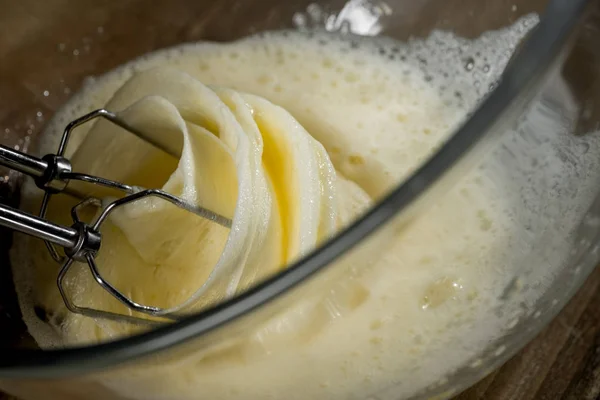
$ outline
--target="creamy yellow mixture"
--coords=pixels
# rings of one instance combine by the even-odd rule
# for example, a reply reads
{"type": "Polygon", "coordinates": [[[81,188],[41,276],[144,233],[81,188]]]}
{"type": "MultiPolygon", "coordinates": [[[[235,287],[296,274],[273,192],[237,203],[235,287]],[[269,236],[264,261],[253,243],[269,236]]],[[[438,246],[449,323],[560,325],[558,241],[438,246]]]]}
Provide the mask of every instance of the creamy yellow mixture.
{"type": "MultiPolygon", "coordinates": [[[[154,53],[90,82],[58,114],[45,134],[44,151],[53,148],[66,121],[103,105],[181,154],[179,160],[164,154],[104,121],[77,133],[69,150],[75,169],[146,187],[159,187],[234,220],[231,230],[155,201],[145,201],[115,214],[103,230],[103,246],[97,261],[108,280],[138,302],[183,311],[199,309],[233,295],[276,272],[335,233],[409,175],[446,139],[479,98],[475,85],[448,77],[443,65],[423,71],[418,57],[426,46],[402,47],[397,43],[343,40],[322,34],[284,33],[262,35],[228,44],[197,43],[154,53]]],[[[512,230],[506,184],[489,169],[473,171],[408,227],[390,225],[365,256],[343,260],[344,273],[310,293],[257,328],[246,331],[214,351],[199,350],[160,365],[144,365],[119,374],[105,374],[95,379],[124,399],[272,399],[362,398],[394,385],[393,396],[403,396],[437,381],[483,346],[498,327],[481,325],[475,333],[472,322],[482,320],[507,282],[505,259],[512,230]]],[[[33,336],[42,347],[99,342],[135,332],[136,327],[67,313],[55,285],[56,268],[38,242],[20,237],[13,263],[30,266],[14,272],[24,316],[33,336]],[[48,322],[42,322],[33,307],[44,308],[48,322]]],[[[83,265],[76,265],[68,279],[69,291],[77,304],[125,313],[129,312],[97,286],[83,265]]],[[[50,217],[68,223],[70,200],[55,195],[50,217]]],[[[519,36],[504,32],[504,42],[516,42],[519,36]]]]}

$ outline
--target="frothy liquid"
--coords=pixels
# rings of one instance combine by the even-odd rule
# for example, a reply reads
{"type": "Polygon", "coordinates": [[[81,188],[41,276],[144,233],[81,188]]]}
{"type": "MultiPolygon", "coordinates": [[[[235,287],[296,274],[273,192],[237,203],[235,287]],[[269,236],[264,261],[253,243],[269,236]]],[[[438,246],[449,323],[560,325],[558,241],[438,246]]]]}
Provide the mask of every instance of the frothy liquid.
{"type": "MultiPolygon", "coordinates": [[[[465,362],[497,334],[497,326],[484,324],[486,313],[499,303],[498,297],[510,279],[507,263],[516,231],[506,178],[495,168],[473,171],[408,228],[395,230],[367,264],[350,266],[349,273],[326,293],[301,300],[260,328],[211,353],[200,352],[163,366],[144,366],[123,376],[103,375],[98,382],[127,399],[250,399],[363,398],[393,385],[392,397],[408,395],[441,379],[447,372],[465,362]]],[[[90,82],[57,114],[43,139],[43,151],[54,148],[65,123],[95,108],[103,107],[121,85],[136,72],[163,65],[177,69],[208,85],[217,85],[260,96],[286,109],[326,150],[339,175],[356,184],[374,202],[400,182],[435,151],[493,84],[525,30],[536,21],[532,17],[510,29],[490,34],[472,43],[438,32],[429,39],[402,44],[386,40],[357,40],[312,33],[273,33],[228,44],[197,43],[152,53],[90,82]],[[462,46],[470,47],[471,57],[461,57],[462,46]]],[[[129,331],[65,312],[54,286],[53,272],[42,250],[30,251],[35,242],[20,238],[14,260],[16,282],[25,319],[32,334],[42,347],[71,343],[86,343],[113,338],[129,331]],[[54,312],[49,324],[41,322],[34,312],[34,304],[41,304],[54,312]]],[[[74,148],[83,136],[74,136],[74,148]]]]}

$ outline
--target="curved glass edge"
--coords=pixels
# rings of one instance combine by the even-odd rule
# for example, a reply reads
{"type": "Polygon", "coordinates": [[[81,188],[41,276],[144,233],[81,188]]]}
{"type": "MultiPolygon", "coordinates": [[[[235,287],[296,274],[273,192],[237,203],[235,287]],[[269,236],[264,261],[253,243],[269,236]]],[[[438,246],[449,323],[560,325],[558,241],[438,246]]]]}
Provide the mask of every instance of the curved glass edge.
{"type": "Polygon", "coordinates": [[[132,337],[92,346],[53,350],[5,350],[0,358],[0,378],[44,378],[61,377],[89,372],[149,355],[195,338],[226,324],[277,298],[315,274],[366,237],[374,232],[399,212],[407,213],[407,209],[450,172],[466,165],[495,137],[500,136],[507,120],[506,116],[520,109],[531,100],[553,64],[557,61],[591,2],[587,0],[552,0],[548,6],[539,25],[507,68],[497,87],[465,124],[417,171],[373,208],[344,231],[284,271],[241,295],[204,312],[191,316],[180,322],[132,337]]]}

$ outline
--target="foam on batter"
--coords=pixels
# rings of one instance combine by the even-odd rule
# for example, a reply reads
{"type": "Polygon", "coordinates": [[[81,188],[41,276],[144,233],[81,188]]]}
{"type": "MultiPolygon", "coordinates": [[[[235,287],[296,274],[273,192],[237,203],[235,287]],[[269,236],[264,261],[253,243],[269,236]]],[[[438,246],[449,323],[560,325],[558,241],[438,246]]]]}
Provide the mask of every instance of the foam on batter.
{"type": "MultiPolygon", "coordinates": [[[[371,262],[350,267],[347,274],[326,291],[302,299],[258,329],[210,351],[205,349],[159,366],[145,365],[97,378],[99,383],[127,399],[197,399],[200,392],[206,399],[248,399],[363,398],[392,386],[394,398],[408,395],[435,382],[470,358],[501,332],[501,326],[485,322],[515,271],[511,262],[525,234],[517,210],[520,206],[511,195],[511,175],[493,161],[470,173],[413,224],[388,236],[385,249],[372,255],[371,262]]],[[[537,20],[530,16],[506,30],[489,33],[472,42],[438,31],[425,40],[412,40],[404,44],[385,39],[346,37],[322,33],[274,32],[226,44],[194,43],[151,53],[102,76],[89,79],[82,90],[58,112],[43,137],[42,152],[54,148],[64,125],[78,116],[105,105],[115,91],[136,72],[166,65],[184,72],[209,85],[217,85],[260,96],[286,109],[325,147],[338,173],[356,184],[375,201],[408,176],[439,147],[496,82],[520,38],[537,20]]],[[[35,241],[20,237],[14,256],[15,277],[25,321],[41,347],[108,340],[130,331],[87,319],[86,324],[95,324],[95,337],[83,337],[70,330],[67,321],[82,317],[57,312],[50,324],[42,323],[32,310],[37,303],[54,310],[63,310],[51,277],[54,272],[42,250],[30,251],[35,241]],[[49,271],[40,278],[40,269],[49,271]]],[[[73,148],[86,136],[80,132],[73,140],[73,148]]]]}

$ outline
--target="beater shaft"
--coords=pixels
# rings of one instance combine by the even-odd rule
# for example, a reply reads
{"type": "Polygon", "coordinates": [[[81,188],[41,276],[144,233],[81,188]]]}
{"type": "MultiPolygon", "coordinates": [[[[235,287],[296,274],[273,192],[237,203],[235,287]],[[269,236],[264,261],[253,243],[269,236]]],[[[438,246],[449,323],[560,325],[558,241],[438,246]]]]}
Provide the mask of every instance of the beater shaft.
{"type": "Polygon", "coordinates": [[[43,176],[48,167],[48,163],[45,161],[19,151],[0,145],[0,165],[15,170],[33,177],[38,178],[43,176]]]}
{"type": "Polygon", "coordinates": [[[159,189],[147,189],[100,177],[72,171],[72,164],[64,155],[73,129],[87,122],[100,118],[107,120],[151,144],[158,149],[174,157],[180,156],[171,143],[162,143],[129,125],[115,114],[105,109],[98,109],[74,120],[66,126],[57,153],[38,158],[8,147],[0,145],[0,165],[29,175],[44,193],[38,217],[33,215],[0,203],[0,225],[44,240],[52,258],[62,265],[57,276],[57,285],[66,306],[72,312],[95,318],[100,317],[124,322],[145,324],[158,322],[131,315],[131,310],[164,320],[176,320],[182,318],[166,309],[138,303],[121,292],[103,277],[96,264],[95,258],[101,246],[101,238],[100,228],[114,210],[145,198],[156,198],[227,228],[231,228],[232,223],[230,219],[197,205],[190,204],[178,197],[159,189]],[[129,309],[129,315],[79,306],[72,301],[65,287],[65,276],[75,261],[87,264],[94,279],[103,289],[129,309]],[[71,209],[73,225],[69,227],[56,224],[45,219],[46,213],[51,196],[63,192],[83,199],[71,209]],[[73,180],[115,189],[125,195],[104,205],[100,199],[72,191],[67,185],[73,180]],[[78,210],[90,205],[101,211],[93,222],[87,223],[80,219],[78,210]],[[60,255],[54,245],[61,246],[64,250],[64,256],[60,255]]]}
{"type": "Polygon", "coordinates": [[[49,221],[0,203],[0,226],[15,230],[41,239],[49,241],[65,248],[75,248],[79,234],[76,229],[55,224],[49,221]]]}

